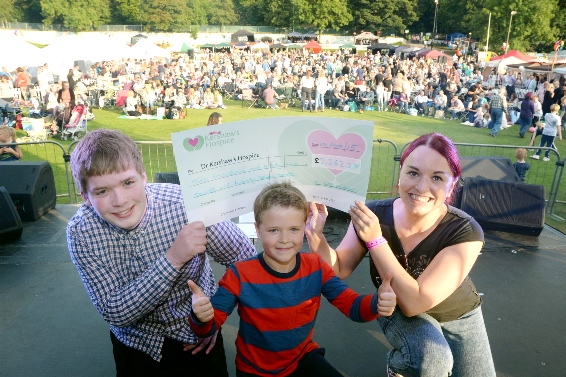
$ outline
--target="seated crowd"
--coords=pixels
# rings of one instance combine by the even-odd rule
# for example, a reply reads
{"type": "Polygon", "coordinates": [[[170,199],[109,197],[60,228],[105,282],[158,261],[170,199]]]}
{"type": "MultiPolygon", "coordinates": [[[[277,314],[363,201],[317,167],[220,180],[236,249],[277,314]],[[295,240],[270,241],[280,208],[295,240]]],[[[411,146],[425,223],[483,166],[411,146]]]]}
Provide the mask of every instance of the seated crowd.
{"type": "MultiPolygon", "coordinates": [[[[37,98],[40,105],[50,111],[60,104],[59,92],[66,81],[75,98],[64,98],[68,102],[83,101],[93,106],[103,106],[105,101],[114,101],[130,115],[155,114],[157,106],[175,109],[182,113],[188,109],[225,108],[224,98],[241,99],[242,89],[252,89],[254,97],[260,105],[275,109],[282,103],[298,102],[304,111],[322,111],[326,108],[363,111],[367,109],[382,111],[392,110],[407,113],[444,117],[450,114],[451,119],[466,119],[466,123],[473,123],[475,114],[488,100],[492,87],[484,84],[483,65],[469,56],[456,57],[444,63],[409,55],[405,57],[366,53],[362,55],[349,54],[339,51],[314,54],[301,50],[261,53],[235,49],[231,52],[214,52],[198,54],[193,57],[183,54],[176,54],[170,59],[159,58],[147,59],[126,59],[94,63],[86,72],[81,72],[78,66],[71,68],[66,77],[55,77],[47,64],[38,68],[34,84],[25,66],[12,73],[0,72],[0,99],[19,84],[23,76],[27,77],[27,87],[22,83],[18,93],[22,99],[37,98]]],[[[518,109],[519,93],[523,95],[526,90],[535,91],[541,99],[551,86],[544,76],[530,76],[522,80],[519,74],[491,75],[496,79],[488,82],[506,89],[506,97],[513,109],[518,109]]],[[[562,86],[557,82],[554,91],[563,91],[562,86]]]]}

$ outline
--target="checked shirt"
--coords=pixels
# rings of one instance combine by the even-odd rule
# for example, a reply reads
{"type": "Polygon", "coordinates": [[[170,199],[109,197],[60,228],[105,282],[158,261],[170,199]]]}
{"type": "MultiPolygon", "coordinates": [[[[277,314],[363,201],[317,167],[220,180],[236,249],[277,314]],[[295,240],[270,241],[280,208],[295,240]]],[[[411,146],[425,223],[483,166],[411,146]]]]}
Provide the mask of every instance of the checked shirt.
{"type": "Polygon", "coordinates": [[[235,261],[249,258],[256,255],[253,245],[234,223],[227,221],[207,227],[207,243],[206,252],[195,257],[179,271],[171,265],[165,255],[181,229],[188,222],[179,184],[146,184],[148,207],[140,224],[133,231],[119,228],[102,219],[92,207],[83,204],[69,222],[67,230],[67,241],[72,261],[76,266],[92,303],[110,326],[112,333],[125,345],[139,350],[159,361],[161,357],[161,349],[165,337],[192,344],[199,341],[190,328],[187,318],[191,309],[191,292],[186,282],[191,279],[210,297],[216,292],[216,285],[208,256],[223,265],[228,266],[235,261]]]}

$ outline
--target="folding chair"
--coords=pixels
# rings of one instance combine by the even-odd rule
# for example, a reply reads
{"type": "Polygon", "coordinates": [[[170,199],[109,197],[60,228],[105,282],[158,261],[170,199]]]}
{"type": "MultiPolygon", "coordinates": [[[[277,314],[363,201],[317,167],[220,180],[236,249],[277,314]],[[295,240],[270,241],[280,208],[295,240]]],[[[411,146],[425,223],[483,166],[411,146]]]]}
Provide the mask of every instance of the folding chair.
{"type": "Polygon", "coordinates": [[[356,94],[355,102],[357,103],[359,110],[364,111],[367,106],[369,106],[373,105],[373,103],[375,96],[374,92],[371,90],[367,91],[358,91],[357,96],[356,94]]]}
{"type": "Polygon", "coordinates": [[[258,97],[253,94],[253,90],[249,88],[245,88],[241,90],[242,94],[242,107],[248,106],[246,107],[250,108],[256,105],[258,100],[258,97]]]}
{"type": "Polygon", "coordinates": [[[292,87],[279,87],[275,89],[278,96],[278,99],[280,103],[287,103],[289,107],[293,106],[295,100],[293,97],[293,92],[294,88],[292,87]]]}
{"type": "Polygon", "coordinates": [[[233,83],[229,82],[224,85],[221,91],[225,99],[234,99],[234,97],[236,90],[236,85],[233,83]]]}
{"type": "Polygon", "coordinates": [[[467,109],[464,111],[460,111],[457,115],[457,117],[458,121],[463,122],[467,122],[468,120],[469,115],[469,111],[467,109]]]}

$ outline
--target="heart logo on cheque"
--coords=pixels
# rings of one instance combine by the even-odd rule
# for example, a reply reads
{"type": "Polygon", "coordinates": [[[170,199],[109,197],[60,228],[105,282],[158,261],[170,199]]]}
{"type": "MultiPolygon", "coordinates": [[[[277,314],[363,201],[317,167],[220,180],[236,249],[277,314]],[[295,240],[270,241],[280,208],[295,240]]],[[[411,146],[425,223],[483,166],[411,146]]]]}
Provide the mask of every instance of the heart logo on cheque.
{"type": "Polygon", "coordinates": [[[186,150],[190,152],[201,149],[204,144],[204,138],[199,135],[193,138],[187,138],[183,141],[183,145],[186,150]]]}
{"type": "Polygon", "coordinates": [[[329,132],[322,130],[317,130],[310,133],[307,138],[308,147],[312,154],[324,158],[326,167],[335,175],[342,173],[345,169],[333,169],[329,167],[344,162],[345,163],[360,159],[364,154],[366,147],[364,139],[358,133],[347,133],[342,135],[337,139],[329,132]]]}

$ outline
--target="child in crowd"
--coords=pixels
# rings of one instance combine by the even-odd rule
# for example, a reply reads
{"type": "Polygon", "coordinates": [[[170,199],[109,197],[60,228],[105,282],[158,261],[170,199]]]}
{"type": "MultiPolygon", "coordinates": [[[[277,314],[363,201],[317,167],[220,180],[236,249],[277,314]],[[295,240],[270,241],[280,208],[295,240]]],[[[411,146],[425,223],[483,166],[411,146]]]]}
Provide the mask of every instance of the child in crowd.
{"type": "Polygon", "coordinates": [[[475,127],[482,128],[485,126],[484,121],[485,116],[484,112],[484,108],[483,106],[479,106],[475,112],[474,117],[474,122],[471,124],[475,127]]]}
{"type": "Polygon", "coordinates": [[[541,135],[544,128],[544,123],[540,120],[535,123],[535,124],[533,132],[529,145],[530,146],[534,146],[534,143],[537,137],[541,135]]]}
{"type": "Polygon", "coordinates": [[[141,112],[138,109],[139,102],[137,97],[135,97],[135,93],[133,90],[129,90],[128,93],[125,105],[124,110],[127,114],[127,115],[137,117],[141,116],[141,112]]]}
{"type": "Polygon", "coordinates": [[[308,205],[304,195],[290,183],[278,183],[269,185],[262,190],[254,202],[254,211],[256,231],[264,251],[255,257],[232,265],[219,283],[219,289],[211,300],[202,293],[195,283],[188,281],[192,291],[191,327],[198,336],[209,336],[219,329],[236,306],[241,319],[236,344],[236,365],[238,377],[263,376],[343,376],[324,359],[324,349],[319,347],[312,339],[316,317],[319,309],[321,294],[349,318],[358,322],[366,322],[383,315],[392,315],[396,302],[396,296],[390,286],[390,278],[386,277],[385,287],[374,294],[361,296],[346,286],[334,273],[332,269],[316,253],[301,253],[308,209],[308,205]]]}
{"type": "Polygon", "coordinates": [[[0,144],[12,144],[10,145],[0,145],[0,160],[1,162],[22,160],[23,154],[21,148],[16,144],[16,134],[15,129],[5,125],[0,125],[0,144]]]}
{"type": "Polygon", "coordinates": [[[526,156],[527,156],[527,152],[525,148],[518,148],[515,152],[515,157],[517,160],[513,165],[521,181],[525,181],[526,172],[529,170],[530,166],[525,160],[526,156]]]}
{"type": "Polygon", "coordinates": [[[223,103],[223,98],[221,93],[217,90],[216,89],[213,93],[214,98],[213,100],[213,104],[212,108],[217,108],[226,109],[226,107],[223,103]]]}
{"type": "MultiPolygon", "coordinates": [[[[552,104],[550,107],[550,112],[544,115],[545,120],[545,124],[544,128],[542,132],[541,141],[539,147],[553,147],[555,138],[558,134],[559,140],[562,140],[561,125],[561,120],[558,114],[560,107],[558,104],[552,104]]],[[[549,154],[550,150],[546,149],[543,161],[549,161],[549,154]]],[[[540,158],[541,150],[539,148],[535,155],[531,157],[538,160],[540,158]]]]}

